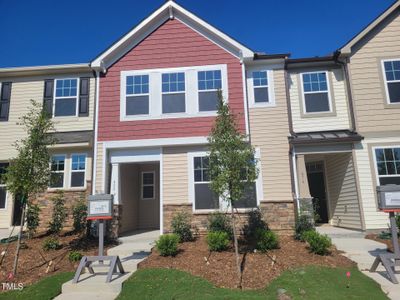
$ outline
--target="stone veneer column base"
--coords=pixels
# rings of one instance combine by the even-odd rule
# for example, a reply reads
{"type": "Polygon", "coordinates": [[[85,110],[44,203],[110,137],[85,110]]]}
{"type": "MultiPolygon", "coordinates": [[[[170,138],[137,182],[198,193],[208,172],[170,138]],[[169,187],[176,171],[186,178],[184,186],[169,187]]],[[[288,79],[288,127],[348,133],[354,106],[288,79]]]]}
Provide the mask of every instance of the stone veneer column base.
{"type": "MultiPolygon", "coordinates": [[[[269,202],[260,202],[260,208],[265,221],[267,222],[271,230],[273,230],[281,234],[293,234],[294,230],[295,218],[294,205],[293,201],[279,202],[269,202]]],[[[164,204],[163,208],[164,220],[164,233],[171,232],[171,222],[174,215],[179,212],[186,212],[191,216],[192,226],[198,229],[200,234],[204,234],[207,229],[208,219],[209,213],[193,213],[192,204],[164,204]]],[[[241,229],[247,222],[247,213],[239,213],[238,215],[237,222],[241,229]]]]}

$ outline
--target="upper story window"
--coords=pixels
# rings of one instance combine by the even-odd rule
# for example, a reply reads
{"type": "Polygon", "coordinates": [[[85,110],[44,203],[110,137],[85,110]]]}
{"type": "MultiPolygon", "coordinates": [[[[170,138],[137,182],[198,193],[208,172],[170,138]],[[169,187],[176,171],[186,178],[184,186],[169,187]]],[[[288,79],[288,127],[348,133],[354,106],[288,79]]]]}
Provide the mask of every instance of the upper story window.
{"type": "Polygon", "coordinates": [[[218,91],[222,89],[222,83],[221,70],[210,70],[208,71],[199,71],[197,75],[198,75],[198,86],[199,94],[198,109],[200,112],[209,111],[216,111],[218,103],[218,91]]]}
{"type": "Polygon", "coordinates": [[[253,77],[254,101],[256,103],[268,103],[269,101],[269,97],[268,78],[267,71],[255,71],[252,73],[253,77]]]}
{"type": "Polygon", "coordinates": [[[323,71],[324,72],[317,72],[305,73],[301,74],[302,78],[303,91],[304,101],[304,109],[305,113],[318,113],[331,112],[331,106],[330,101],[329,88],[327,78],[327,72],[323,71]]]}
{"type": "Polygon", "coordinates": [[[66,156],[64,155],[53,155],[51,159],[51,170],[50,187],[53,188],[60,188],[64,187],[64,180],[65,162],[66,156]]]}
{"type": "Polygon", "coordinates": [[[212,116],[216,115],[218,100],[218,91],[221,90],[224,101],[228,101],[227,65],[208,65],[206,66],[199,66],[131,71],[121,71],[120,116],[120,121],[178,118],[212,116]]]}
{"type": "Polygon", "coordinates": [[[181,72],[177,73],[168,73],[162,74],[162,113],[181,113],[186,111],[185,98],[185,73],[181,72]]]}
{"type": "Polygon", "coordinates": [[[11,93],[11,89],[12,83],[10,82],[5,82],[1,83],[0,81],[0,121],[8,121],[9,116],[9,112],[11,93]]]}
{"type": "Polygon", "coordinates": [[[383,61],[384,67],[385,78],[387,97],[387,101],[390,103],[400,103],[400,60],[393,60],[389,61],[383,61]]]}
{"type": "Polygon", "coordinates": [[[400,147],[387,147],[383,148],[375,148],[375,155],[377,170],[378,184],[380,185],[395,184],[400,185],[400,147]]]}
{"type": "Polygon", "coordinates": [[[86,154],[72,154],[71,157],[71,172],[70,187],[84,187],[85,185],[85,181],[86,161],[86,154]]]}
{"type": "Polygon", "coordinates": [[[145,115],[149,114],[149,75],[138,75],[134,76],[126,76],[126,115],[145,115]]]}
{"type": "Polygon", "coordinates": [[[5,181],[3,177],[3,176],[6,172],[7,166],[8,168],[8,163],[0,163],[0,209],[5,209],[6,207],[7,190],[6,189],[5,181]]]}
{"type": "Polygon", "coordinates": [[[63,116],[76,116],[78,113],[78,79],[56,79],[56,84],[54,102],[55,102],[54,107],[54,117],[63,116]]]}

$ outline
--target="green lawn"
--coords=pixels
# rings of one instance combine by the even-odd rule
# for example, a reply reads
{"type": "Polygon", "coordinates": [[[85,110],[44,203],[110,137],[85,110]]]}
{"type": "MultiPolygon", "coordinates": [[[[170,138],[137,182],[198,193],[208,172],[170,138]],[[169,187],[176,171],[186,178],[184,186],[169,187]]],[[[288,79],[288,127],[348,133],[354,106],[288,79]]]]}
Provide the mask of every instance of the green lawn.
{"type": "Polygon", "coordinates": [[[345,274],[349,270],[343,269],[336,269],[323,267],[309,266],[304,268],[293,271],[287,271],[269,285],[265,289],[253,291],[242,291],[217,288],[204,279],[193,276],[185,272],[175,270],[161,269],[149,269],[139,270],[124,283],[122,292],[118,298],[119,300],[130,299],[244,299],[277,299],[278,291],[282,289],[286,290],[286,294],[296,299],[388,299],[381,290],[378,284],[354,268],[350,270],[351,272],[350,287],[346,287],[348,281],[345,274]]]}
{"type": "Polygon", "coordinates": [[[24,299],[33,300],[48,300],[52,299],[61,293],[61,288],[62,284],[72,279],[74,274],[75,273],[69,272],[64,273],[60,273],[49,277],[47,277],[32,285],[27,287],[20,291],[13,291],[0,293],[0,300],[26,300],[24,299]]]}

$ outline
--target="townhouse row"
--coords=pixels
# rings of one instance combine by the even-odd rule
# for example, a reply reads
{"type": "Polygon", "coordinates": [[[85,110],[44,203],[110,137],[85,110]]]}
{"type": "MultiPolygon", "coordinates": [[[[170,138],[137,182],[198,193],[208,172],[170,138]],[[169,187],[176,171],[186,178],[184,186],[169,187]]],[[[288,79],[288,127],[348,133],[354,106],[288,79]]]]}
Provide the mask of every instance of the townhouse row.
{"type": "MultiPolygon", "coordinates": [[[[51,147],[52,159],[51,164],[52,178],[48,190],[35,200],[41,207],[41,226],[46,227],[52,206],[50,199],[57,190],[63,190],[69,206],[89,194],[110,193],[114,196],[114,219],[112,228],[116,235],[138,229],[160,229],[161,233],[168,231],[173,214],[179,211],[189,211],[196,226],[203,229],[209,213],[226,210],[226,204],[213,196],[208,184],[207,138],[216,116],[217,91],[221,89],[224,97],[237,117],[238,126],[255,148],[260,173],[255,183],[236,206],[241,213],[258,206],[272,229],[290,231],[303,204],[313,200],[320,223],[362,230],[387,228],[388,216],[377,209],[376,186],[400,183],[400,1],[395,3],[361,32],[330,56],[299,59],[290,59],[288,54],[265,54],[254,52],[172,1],[168,1],[138,25],[88,64],[0,69],[0,169],[2,173],[16,152],[12,144],[25,135],[22,128],[15,123],[28,111],[30,99],[40,101],[55,121],[57,144],[51,147]]],[[[21,207],[19,200],[8,193],[5,185],[0,182],[0,229],[19,224],[21,207]]]]}

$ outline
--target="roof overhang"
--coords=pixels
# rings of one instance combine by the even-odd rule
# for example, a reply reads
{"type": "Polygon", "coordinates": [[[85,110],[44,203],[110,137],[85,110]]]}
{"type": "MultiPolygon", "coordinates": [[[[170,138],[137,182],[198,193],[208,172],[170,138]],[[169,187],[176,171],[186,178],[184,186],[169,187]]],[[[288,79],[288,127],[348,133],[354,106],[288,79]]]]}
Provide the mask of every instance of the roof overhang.
{"type": "Polygon", "coordinates": [[[56,65],[40,66],[24,67],[4,68],[0,68],[0,77],[6,77],[27,76],[44,75],[53,74],[74,73],[93,72],[88,63],[84,64],[74,64],[56,65]]]}
{"type": "Polygon", "coordinates": [[[341,54],[342,56],[346,56],[351,55],[353,46],[355,45],[380,24],[388,17],[397,9],[400,7],[400,2],[399,0],[394,3],[380,15],[363,29],[362,31],[355,36],[348,42],[342,47],[338,50],[341,54]]]}
{"type": "Polygon", "coordinates": [[[298,58],[292,59],[287,59],[286,61],[286,65],[288,69],[304,68],[308,68],[308,67],[312,68],[327,67],[333,67],[337,66],[337,55],[333,54],[335,55],[331,55],[319,57],[298,58]]]}
{"type": "Polygon", "coordinates": [[[173,1],[169,0],[163,5],[126,34],[91,62],[91,67],[98,71],[104,72],[116,61],[133,48],[160,26],[169,19],[176,18],[199,33],[240,59],[253,58],[254,52],[214,27],[185,9],[173,1]]]}
{"type": "Polygon", "coordinates": [[[320,145],[331,144],[352,143],[361,141],[364,138],[356,132],[351,131],[347,130],[338,130],[336,131],[309,132],[303,133],[294,133],[289,139],[290,144],[295,145],[316,145],[316,144],[320,145]]]}
{"type": "Polygon", "coordinates": [[[93,133],[92,129],[87,131],[78,131],[64,132],[60,132],[48,133],[56,140],[56,144],[55,147],[57,147],[57,145],[66,145],[64,144],[73,145],[92,145],[93,143],[93,133]]]}

